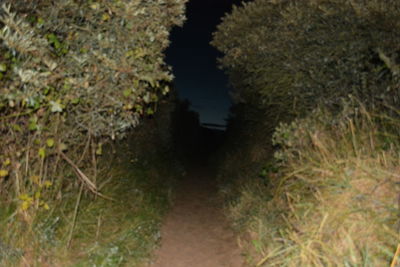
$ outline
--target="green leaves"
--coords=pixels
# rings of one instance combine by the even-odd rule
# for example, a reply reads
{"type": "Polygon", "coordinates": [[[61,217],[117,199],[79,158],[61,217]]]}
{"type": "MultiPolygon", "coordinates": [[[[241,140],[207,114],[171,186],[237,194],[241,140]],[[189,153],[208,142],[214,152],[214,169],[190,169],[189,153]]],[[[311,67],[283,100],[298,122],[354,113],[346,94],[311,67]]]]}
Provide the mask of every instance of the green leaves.
{"type": "Polygon", "coordinates": [[[56,52],[58,56],[62,56],[68,53],[68,45],[67,47],[66,43],[61,43],[55,34],[51,33],[47,35],[47,39],[50,45],[52,45],[56,51],[56,52]]]}
{"type": "MultiPolygon", "coordinates": [[[[17,92],[16,88],[23,86],[31,107],[39,110],[46,104],[54,117],[61,112],[68,118],[71,128],[90,129],[100,136],[113,136],[117,133],[121,133],[121,124],[124,129],[138,125],[137,117],[131,116],[133,112],[152,114],[155,110],[147,110],[148,105],[158,102],[162,96],[169,91],[169,87],[164,85],[172,80],[172,75],[165,65],[163,53],[168,44],[168,31],[175,25],[180,25],[184,19],[185,0],[178,0],[167,6],[161,1],[120,1],[112,2],[101,0],[83,6],[73,1],[68,3],[68,9],[64,6],[40,5],[35,11],[28,24],[16,23],[19,27],[18,32],[10,32],[9,39],[3,41],[6,45],[14,42],[19,35],[25,36],[20,45],[24,50],[18,50],[16,66],[9,66],[8,61],[0,68],[0,72],[19,66],[17,77],[14,72],[7,73],[13,81],[23,77],[23,83],[14,86],[9,89],[17,92]],[[103,122],[97,124],[93,121],[103,122]]],[[[26,12],[26,6],[18,2],[5,0],[12,5],[9,13],[5,12],[5,16],[11,20],[26,12]]],[[[5,51],[10,61],[14,56],[9,51],[5,51]]],[[[16,47],[6,47],[6,50],[14,51],[16,47]]],[[[9,93],[24,98],[18,92],[9,93]]],[[[19,98],[11,103],[21,103],[19,98]]],[[[7,84],[2,84],[1,88],[7,88],[7,84]]],[[[31,129],[37,129],[32,122],[31,129]]],[[[9,24],[9,28],[15,27],[9,24]]]]}
{"type": "MultiPolygon", "coordinates": [[[[384,55],[393,53],[393,57],[400,57],[398,50],[400,23],[396,18],[400,16],[400,2],[396,1],[385,2],[369,1],[350,4],[348,0],[307,1],[277,1],[255,0],[235,9],[224,18],[213,38],[212,44],[225,55],[220,60],[220,64],[228,73],[235,90],[234,101],[246,106],[240,111],[247,114],[235,114],[235,116],[243,116],[243,120],[257,120],[258,116],[251,112],[258,110],[260,120],[270,127],[270,133],[282,121],[289,121],[297,117],[305,115],[322,103],[333,109],[338,109],[338,103],[350,95],[360,97],[366,105],[377,106],[383,92],[389,87],[396,86],[396,81],[387,71],[392,68],[392,73],[397,73],[397,67],[385,68],[387,75],[377,69],[385,65],[385,58],[379,51],[378,47],[385,47],[384,55]]],[[[396,91],[384,95],[384,101],[393,106],[400,102],[400,96],[396,91]]],[[[394,61],[390,59],[388,65],[393,65],[394,61]]]]}
{"type": "Polygon", "coordinates": [[[55,142],[53,138],[50,138],[46,140],[46,143],[49,148],[53,147],[55,142]]]}
{"type": "Polygon", "coordinates": [[[43,18],[38,18],[37,21],[37,27],[42,27],[43,26],[45,22],[43,18]]]}
{"type": "Polygon", "coordinates": [[[50,108],[51,112],[56,113],[58,112],[62,112],[63,110],[63,106],[60,102],[62,101],[58,100],[56,101],[51,101],[49,102],[50,106],[50,108]]]}
{"type": "Polygon", "coordinates": [[[146,111],[146,114],[149,115],[153,115],[154,114],[154,110],[152,108],[148,108],[146,111]]]}
{"type": "MultiPolygon", "coordinates": [[[[139,124],[141,115],[154,115],[158,103],[168,88],[163,86],[172,80],[172,75],[164,60],[164,52],[169,43],[168,32],[176,25],[181,24],[184,19],[185,0],[177,0],[169,6],[162,1],[132,1],[128,0],[114,1],[101,0],[84,3],[77,1],[67,1],[55,6],[46,0],[40,5],[27,5],[22,1],[4,0],[0,17],[0,56],[0,132],[5,134],[1,136],[0,151],[10,151],[10,158],[22,159],[25,155],[29,155],[28,167],[34,172],[47,167],[50,174],[58,166],[42,165],[42,161],[52,157],[55,152],[70,150],[72,160],[79,158],[88,135],[100,143],[104,143],[109,139],[122,138],[130,130],[139,124]]],[[[101,146],[96,149],[97,155],[102,153],[101,146]]],[[[27,162],[15,162],[22,165],[27,162]]],[[[82,162],[90,162],[83,158],[82,162]]]]}
{"type": "Polygon", "coordinates": [[[36,131],[38,128],[38,123],[37,125],[38,118],[35,116],[31,117],[29,120],[29,124],[28,129],[31,131],[36,131]]]}
{"type": "Polygon", "coordinates": [[[103,148],[103,144],[99,144],[96,150],[96,155],[102,155],[103,151],[102,146],[103,148]]]}
{"type": "Polygon", "coordinates": [[[8,176],[9,174],[10,173],[6,170],[2,169],[0,169],[0,178],[3,178],[8,176]]]}
{"type": "Polygon", "coordinates": [[[55,48],[58,49],[61,47],[61,43],[60,42],[55,34],[51,33],[52,34],[48,34],[47,37],[48,40],[50,44],[54,45],[55,48]]]}
{"type": "Polygon", "coordinates": [[[43,159],[45,158],[46,154],[46,149],[43,147],[39,149],[38,152],[38,156],[43,159]]]}
{"type": "Polygon", "coordinates": [[[6,72],[7,70],[7,65],[4,63],[0,63],[0,72],[6,72]]]}
{"type": "Polygon", "coordinates": [[[130,89],[126,89],[123,91],[123,95],[126,97],[128,97],[132,94],[132,90],[130,89]]]}

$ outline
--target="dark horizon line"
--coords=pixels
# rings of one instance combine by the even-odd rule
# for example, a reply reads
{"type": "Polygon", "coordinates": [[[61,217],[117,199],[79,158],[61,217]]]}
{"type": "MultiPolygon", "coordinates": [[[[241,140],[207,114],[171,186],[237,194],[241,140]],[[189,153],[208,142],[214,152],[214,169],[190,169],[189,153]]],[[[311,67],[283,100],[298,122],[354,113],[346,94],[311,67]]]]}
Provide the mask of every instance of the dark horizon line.
{"type": "Polygon", "coordinates": [[[201,126],[208,128],[218,129],[222,130],[226,130],[227,125],[218,124],[214,123],[201,123],[201,126]]]}

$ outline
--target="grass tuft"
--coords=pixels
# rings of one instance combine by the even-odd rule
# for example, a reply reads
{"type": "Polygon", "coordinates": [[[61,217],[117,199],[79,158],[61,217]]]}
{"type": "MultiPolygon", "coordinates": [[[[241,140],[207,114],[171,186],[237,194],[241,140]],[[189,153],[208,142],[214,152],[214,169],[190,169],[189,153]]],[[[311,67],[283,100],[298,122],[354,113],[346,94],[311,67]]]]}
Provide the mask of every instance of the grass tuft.
{"type": "Polygon", "coordinates": [[[150,257],[160,238],[159,230],[161,221],[170,204],[171,191],[178,176],[173,162],[164,156],[157,156],[158,152],[146,160],[137,160],[132,150],[132,146],[126,142],[117,145],[114,149],[117,153],[106,152],[98,164],[100,168],[97,181],[102,194],[113,200],[105,199],[80,189],[79,184],[68,190],[64,190],[62,195],[57,199],[48,202],[50,209],[37,212],[22,219],[17,207],[12,203],[0,202],[0,260],[0,266],[139,266],[145,263],[150,257]]]}
{"type": "Polygon", "coordinates": [[[230,202],[228,211],[238,230],[247,233],[253,252],[253,265],[260,266],[387,266],[394,260],[397,246],[399,242],[400,217],[398,203],[400,188],[400,137],[398,127],[400,121],[395,113],[391,112],[375,114],[367,112],[362,106],[351,110],[346,110],[336,115],[320,109],[304,119],[299,119],[290,124],[282,125],[276,130],[273,141],[280,148],[275,155],[274,167],[267,169],[267,173],[263,176],[241,179],[231,191],[239,192],[239,196],[230,202]]]}

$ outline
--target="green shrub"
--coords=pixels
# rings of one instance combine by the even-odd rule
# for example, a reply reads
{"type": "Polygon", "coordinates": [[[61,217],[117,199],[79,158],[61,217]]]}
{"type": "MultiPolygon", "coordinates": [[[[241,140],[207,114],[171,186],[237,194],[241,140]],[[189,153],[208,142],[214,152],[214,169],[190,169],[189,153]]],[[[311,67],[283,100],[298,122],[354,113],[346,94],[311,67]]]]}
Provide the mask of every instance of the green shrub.
{"type": "Polygon", "coordinates": [[[267,122],[265,128],[270,133],[282,121],[288,121],[296,117],[305,115],[320,103],[335,109],[342,99],[350,95],[361,99],[370,106],[380,106],[384,102],[399,104],[399,89],[397,81],[399,73],[399,30],[400,2],[388,0],[353,1],[349,0],[308,0],[304,1],[286,0],[255,0],[233,9],[232,13],[225,16],[214,36],[212,44],[223,53],[220,63],[230,77],[234,90],[234,100],[243,106],[232,114],[234,118],[243,117],[238,120],[255,120],[267,122]],[[250,115],[255,108],[264,114],[254,116],[250,115]]]}
{"type": "Polygon", "coordinates": [[[0,75],[0,135],[0,190],[5,197],[20,196],[20,210],[25,213],[32,208],[48,207],[43,198],[55,197],[51,193],[63,188],[66,179],[76,172],[87,190],[97,193],[95,160],[101,153],[103,144],[110,140],[124,137],[127,131],[138,125],[141,117],[151,115],[156,111],[160,98],[168,93],[172,75],[169,68],[164,62],[164,51],[169,43],[169,32],[174,25],[179,25],[183,22],[185,1],[144,1],[140,0],[96,1],[20,1],[3,1],[0,17],[0,75]],[[40,200],[34,196],[35,192],[44,191],[46,186],[53,188],[48,195],[41,194],[40,200]]]}
{"type": "Polygon", "coordinates": [[[229,202],[228,212],[238,229],[249,233],[250,243],[256,251],[257,266],[384,266],[392,259],[398,240],[398,211],[395,203],[398,192],[399,131],[399,58],[400,2],[391,0],[354,1],[350,0],[255,0],[235,9],[225,17],[214,35],[212,44],[224,54],[219,63],[227,73],[234,88],[234,103],[229,124],[225,159],[220,171],[221,191],[229,202]]]}
{"type": "MultiPolygon", "coordinates": [[[[76,217],[75,206],[88,212],[89,223],[96,223],[95,213],[90,213],[90,206],[98,210],[110,205],[116,212],[110,211],[106,219],[113,225],[112,216],[125,220],[120,203],[108,202],[110,197],[131,197],[129,201],[141,203],[144,209],[162,209],[150,200],[137,198],[127,192],[129,181],[134,189],[136,182],[159,175],[143,174],[128,181],[117,175],[104,176],[108,161],[101,160],[102,155],[124,137],[130,137],[133,143],[131,149],[137,149],[135,156],[125,158],[124,171],[137,171],[141,167],[133,168],[128,161],[140,157],[141,162],[154,162],[156,153],[166,154],[172,140],[170,135],[171,115],[174,104],[167,97],[173,77],[170,68],[164,61],[164,51],[169,44],[169,33],[172,27],[183,23],[186,0],[147,1],[143,0],[80,0],[52,1],[4,0],[0,9],[0,225],[3,230],[0,235],[0,261],[7,257],[24,261],[51,263],[58,252],[67,253],[72,252],[64,249],[76,236],[68,237],[69,232],[74,233],[73,221],[79,224],[80,217],[76,217]],[[147,142],[154,143],[147,148],[139,145],[147,142]],[[147,118],[157,117],[151,124],[147,118]],[[82,196],[82,203],[76,201],[82,196]]],[[[102,247],[92,253],[105,254],[104,262],[119,263],[121,252],[110,244],[109,248],[102,247]]],[[[126,222],[128,224],[138,214],[132,212],[126,222]]],[[[157,172],[150,165],[146,165],[146,172],[157,172]]],[[[148,253],[149,248],[145,248],[137,253],[148,253]]],[[[164,199],[167,194],[154,192],[164,199]]],[[[136,235],[147,234],[146,229],[136,235]]],[[[160,205],[166,202],[160,198],[160,205]]],[[[84,240],[88,244],[94,240],[84,240]]],[[[90,234],[82,236],[89,239],[90,234]]],[[[81,230],[87,230],[84,224],[81,230]]],[[[161,181],[159,187],[164,188],[161,181]]],[[[149,190],[149,198],[153,191],[149,190]]]]}
{"type": "MultiPolygon", "coordinates": [[[[159,105],[159,116],[145,119],[124,139],[102,146],[102,155],[97,163],[96,182],[102,198],[85,191],[83,186],[67,176],[63,178],[64,184],[63,190],[58,190],[55,198],[45,198],[48,209],[32,207],[24,213],[20,209],[21,202],[12,200],[0,202],[0,266],[18,266],[26,262],[31,266],[49,265],[54,266],[138,266],[149,259],[159,240],[159,230],[161,219],[169,207],[172,193],[178,179],[182,174],[183,170],[173,153],[171,142],[171,122],[173,102],[164,102],[159,105]]],[[[42,194],[54,193],[47,189],[42,194]]]]}

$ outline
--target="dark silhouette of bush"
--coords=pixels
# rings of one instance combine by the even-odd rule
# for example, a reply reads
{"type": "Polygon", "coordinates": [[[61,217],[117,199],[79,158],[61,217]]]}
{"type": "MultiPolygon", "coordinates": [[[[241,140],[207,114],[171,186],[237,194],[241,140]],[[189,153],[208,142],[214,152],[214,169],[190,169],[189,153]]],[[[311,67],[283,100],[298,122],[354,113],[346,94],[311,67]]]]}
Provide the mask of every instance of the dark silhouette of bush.
{"type": "Polygon", "coordinates": [[[244,121],[261,119],[268,122],[268,128],[274,129],[279,121],[287,121],[306,114],[320,103],[333,109],[337,108],[343,99],[350,95],[360,99],[369,106],[376,107],[383,103],[394,105],[399,103],[399,92],[398,77],[400,73],[399,60],[399,28],[400,2],[391,0],[371,0],[367,1],[335,0],[296,1],[292,0],[257,0],[233,9],[232,13],[226,16],[215,34],[212,44],[225,55],[219,61],[229,75],[234,89],[234,100],[242,105],[240,113],[234,112],[232,116],[242,116],[244,121]],[[255,108],[263,111],[258,116],[246,115],[246,109],[250,113],[255,108]]]}

